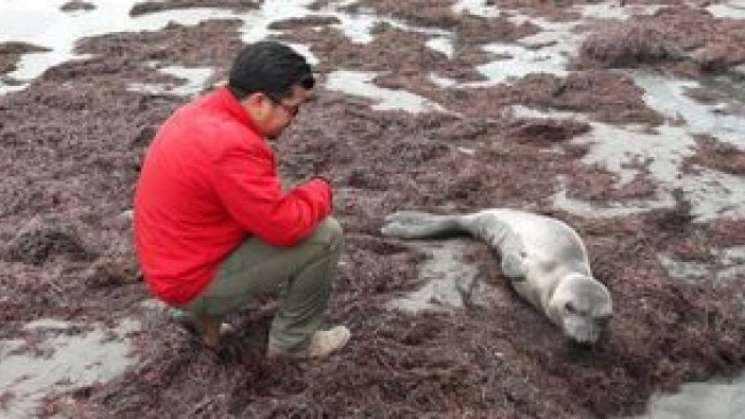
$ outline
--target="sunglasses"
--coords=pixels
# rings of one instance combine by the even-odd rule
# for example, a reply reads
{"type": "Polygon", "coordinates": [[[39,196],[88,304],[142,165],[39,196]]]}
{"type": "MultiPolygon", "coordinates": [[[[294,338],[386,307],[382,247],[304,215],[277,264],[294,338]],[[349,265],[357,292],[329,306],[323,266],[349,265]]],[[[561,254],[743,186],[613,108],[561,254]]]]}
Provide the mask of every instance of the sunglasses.
{"type": "Polygon", "coordinates": [[[299,105],[290,106],[284,103],[280,100],[272,96],[265,93],[266,96],[275,104],[283,108],[292,119],[298,115],[300,109],[299,105]]]}

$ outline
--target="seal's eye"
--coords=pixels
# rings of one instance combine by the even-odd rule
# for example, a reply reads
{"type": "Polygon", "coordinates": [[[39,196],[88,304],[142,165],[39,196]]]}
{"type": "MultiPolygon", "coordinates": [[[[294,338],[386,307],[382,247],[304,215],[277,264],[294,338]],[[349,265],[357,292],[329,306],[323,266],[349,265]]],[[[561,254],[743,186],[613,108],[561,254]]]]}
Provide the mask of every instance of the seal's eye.
{"type": "Polygon", "coordinates": [[[572,303],[571,302],[567,302],[565,305],[565,310],[569,313],[574,314],[576,313],[576,309],[572,303]]]}
{"type": "Polygon", "coordinates": [[[612,317],[611,315],[609,315],[605,316],[599,317],[595,319],[595,323],[599,326],[602,327],[608,326],[607,325],[610,321],[612,317]]]}

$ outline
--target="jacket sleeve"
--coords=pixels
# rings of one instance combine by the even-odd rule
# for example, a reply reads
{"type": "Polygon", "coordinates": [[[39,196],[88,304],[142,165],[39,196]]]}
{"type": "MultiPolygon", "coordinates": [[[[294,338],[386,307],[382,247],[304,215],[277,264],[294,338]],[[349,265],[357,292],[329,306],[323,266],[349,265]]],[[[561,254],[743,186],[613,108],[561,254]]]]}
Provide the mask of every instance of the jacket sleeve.
{"type": "Polygon", "coordinates": [[[250,148],[246,147],[227,150],[215,161],[212,181],[219,198],[230,215],[250,233],[275,246],[291,246],[311,234],[315,228],[331,211],[331,190],[329,184],[321,179],[313,179],[285,193],[282,189],[276,171],[272,155],[256,147],[250,148]]]}

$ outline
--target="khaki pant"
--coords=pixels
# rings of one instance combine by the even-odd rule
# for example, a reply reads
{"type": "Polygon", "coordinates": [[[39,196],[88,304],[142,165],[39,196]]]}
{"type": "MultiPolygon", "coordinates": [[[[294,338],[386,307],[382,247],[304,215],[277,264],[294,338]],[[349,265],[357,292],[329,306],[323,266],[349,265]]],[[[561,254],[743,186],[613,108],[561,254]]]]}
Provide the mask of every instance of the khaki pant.
{"type": "Polygon", "coordinates": [[[272,322],[269,338],[269,346],[281,350],[287,351],[303,348],[313,333],[319,328],[322,316],[326,309],[339,258],[343,247],[343,233],[338,221],[328,216],[316,229],[311,236],[292,247],[278,247],[272,246],[254,237],[249,238],[222,263],[213,281],[196,299],[178,308],[185,311],[190,315],[207,315],[220,319],[230,312],[240,309],[256,295],[276,295],[280,297],[280,307],[272,322]]]}

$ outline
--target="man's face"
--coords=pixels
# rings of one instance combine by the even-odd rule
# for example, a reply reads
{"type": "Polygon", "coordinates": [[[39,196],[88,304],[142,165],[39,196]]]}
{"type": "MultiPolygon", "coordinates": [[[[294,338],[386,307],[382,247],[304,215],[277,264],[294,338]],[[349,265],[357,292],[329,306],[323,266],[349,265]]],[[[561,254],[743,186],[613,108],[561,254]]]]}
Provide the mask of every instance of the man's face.
{"type": "Polygon", "coordinates": [[[267,99],[265,106],[268,106],[264,120],[260,123],[264,136],[269,139],[274,139],[278,137],[286,127],[290,125],[300,111],[300,106],[311,98],[312,91],[297,85],[293,86],[292,95],[281,99],[272,97],[265,95],[267,99]]]}

